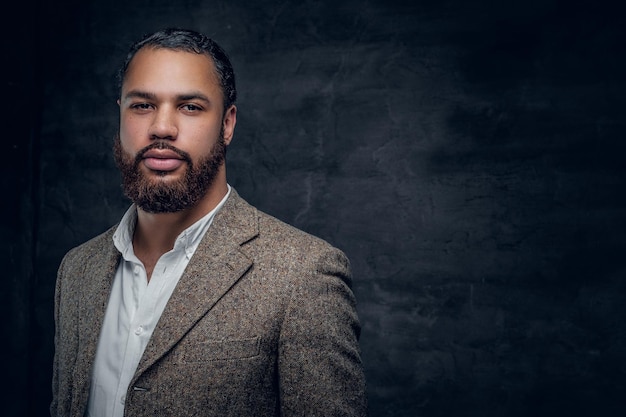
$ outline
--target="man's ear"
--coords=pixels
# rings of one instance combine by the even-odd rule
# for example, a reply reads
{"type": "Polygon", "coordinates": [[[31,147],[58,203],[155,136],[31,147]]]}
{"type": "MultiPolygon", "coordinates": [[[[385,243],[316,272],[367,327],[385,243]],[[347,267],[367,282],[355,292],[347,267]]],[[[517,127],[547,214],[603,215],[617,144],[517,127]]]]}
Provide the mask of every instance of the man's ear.
{"type": "Polygon", "coordinates": [[[223,122],[223,127],[224,141],[226,146],[229,145],[234,135],[234,131],[236,123],[236,119],[237,109],[235,105],[231,105],[224,113],[223,122]]]}

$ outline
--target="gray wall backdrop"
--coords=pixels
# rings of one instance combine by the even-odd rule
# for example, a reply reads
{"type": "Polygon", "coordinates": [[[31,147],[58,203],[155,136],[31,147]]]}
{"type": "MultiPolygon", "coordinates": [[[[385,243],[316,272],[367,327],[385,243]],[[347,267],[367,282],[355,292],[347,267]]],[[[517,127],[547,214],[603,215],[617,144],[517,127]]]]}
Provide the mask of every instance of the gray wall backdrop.
{"type": "Polygon", "coordinates": [[[618,8],[606,1],[506,1],[419,0],[319,1],[77,0],[16,4],[13,13],[4,13],[4,152],[2,156],[2,251],[4,270],[1,291],[4,379],[2,416],[45,416],[50,397],[53,286],[59,261],[68,249],[115,224],[127,206],[110,152],[117,121],[115,72],[130,42],[145,33],[168,25],[202,30],[224,46],[234,62],[240,95],[237,131],[228,156],[229,181],[249,201],[270,214],[325,239],[344,250],[353,262],[355,292],[363,328],[361,340],[372,416],[626,416],[626,310],[626,257],[625,33],[618,8]]]}

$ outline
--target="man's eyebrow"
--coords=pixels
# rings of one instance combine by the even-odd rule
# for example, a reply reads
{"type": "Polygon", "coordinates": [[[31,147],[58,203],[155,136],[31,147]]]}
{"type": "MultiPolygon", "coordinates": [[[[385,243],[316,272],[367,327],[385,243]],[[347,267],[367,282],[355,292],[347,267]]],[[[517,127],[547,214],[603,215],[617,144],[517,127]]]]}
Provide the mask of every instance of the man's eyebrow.
{"type": "MultiPolygon", "coordinates": [[[[179,101],[200,100],[211,104],[211,101],[204,93],[198,92],[193,91],[191,92],[177,95],[176,98],[179,101]]],[[[156,94],[148,92],[137,90],[130,90],[125,96],[126,99],[133,98],[137,98],[149,100],[156,100],[157,98],[156,94]]]]}
{"type": "Polygon", "coordinates": [[[127,92],[124,97],[125,99],[134,98],[140,98],[149,100],[153,100],[157,97],[156,96],[155,94],[137,90],[132,90],[128,92],[127,92]]]}
{"type": "Polygon", "coordinates": [[[204,94],[199,92],[189,92],[191,93],[181,94],[177,96],[177,99],[181,101],[198,100],[204,101],[210,104],[211,100],[204,94]]]}

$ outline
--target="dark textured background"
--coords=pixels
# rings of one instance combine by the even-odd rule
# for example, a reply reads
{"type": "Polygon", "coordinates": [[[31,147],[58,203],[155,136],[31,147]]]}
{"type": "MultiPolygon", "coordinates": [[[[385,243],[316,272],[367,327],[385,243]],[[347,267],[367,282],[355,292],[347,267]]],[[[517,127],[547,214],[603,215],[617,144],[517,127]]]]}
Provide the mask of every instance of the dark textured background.
{"type": "Polygon", "coordinates": [[[269,213],[329,241],[344,250],[352,260],[359,311],[363,323],[362,344],[372,416],[626,416],[626,261],[626,145],[624,141],[626,89],[625,32],[621,10],[610,2],[540,1],[267,1],[76,0],[72,2],[22,3],[3,17],[3,69],[2,241],[3,267],[1,294],[3,350],[3,416],[45,416],[49,400],[52,347],[52,299],[56,268],[64,252],[116,222],[129,203],[122,197],[110,149],[118,118],[113,75],[130,42],[144,33],[173,24],[205,31],[228,50],[234,64],[240,93],[238,124],[229,156],[229,181],[248,200],[269,213]]]}

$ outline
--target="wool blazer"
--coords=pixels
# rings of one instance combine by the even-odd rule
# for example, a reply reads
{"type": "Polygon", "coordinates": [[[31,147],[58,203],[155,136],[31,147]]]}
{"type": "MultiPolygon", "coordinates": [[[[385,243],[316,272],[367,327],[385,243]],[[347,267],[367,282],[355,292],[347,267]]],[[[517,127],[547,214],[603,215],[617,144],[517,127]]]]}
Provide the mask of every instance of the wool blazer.
{"type": "MultiPolygon", "coordinates": [[[[350,264],[344,253],[325,242],[261,212],[243,200],[233,188],[224,206],[217,214],[174,290],[145,350],[127,391],[124,415],[128,417],[281,416],[366,416],[365,381],[358,342],[360,326],[351,285],[350,264]]],[[[111,240],[115,227],[69,251],[59,266],[55,294],[55,345],[51,411],[53,417],[82,417],[86,413],[94,357],[109,295],[120,255],[111,240]]]]}

